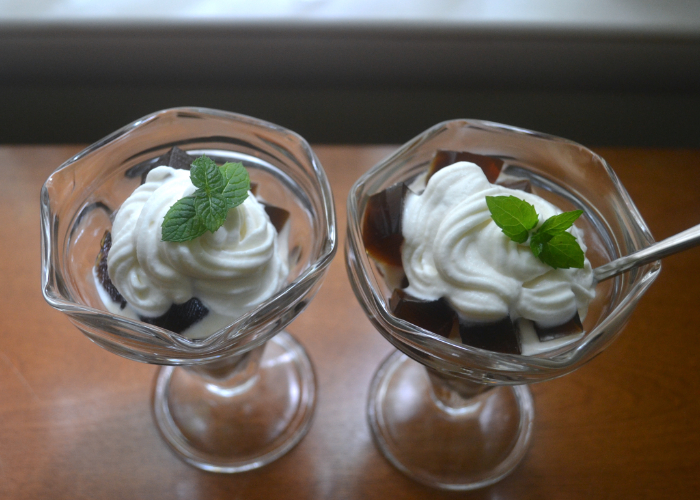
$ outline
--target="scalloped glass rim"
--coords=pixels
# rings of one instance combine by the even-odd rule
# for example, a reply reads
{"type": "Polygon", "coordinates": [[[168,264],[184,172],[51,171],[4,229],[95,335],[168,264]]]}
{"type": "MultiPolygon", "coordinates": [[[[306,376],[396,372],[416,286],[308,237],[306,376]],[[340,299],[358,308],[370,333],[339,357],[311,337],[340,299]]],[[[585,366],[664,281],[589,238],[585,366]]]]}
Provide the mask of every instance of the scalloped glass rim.
{"type": "MultiPolygon", "coordinates": [[[[586,152],[601,162],[636,228],[638,241],[628,241],[638,250],[654,243],[653,237],[627,192],[605,160],[578,143],[546,134],[492,122],[469,119],[457,119],[439,123],[419,135],[373,167],[357,180],[351,189],[347,200],[348,222],[348,233],[346,241],[346,265],[353,289],[368,317],[389,342],[417,361],[425,363],[436,357],[443,363],[432,367],[486,383],[515,384],[551,379],[573,371],[603,350],[620,333],[621,325],[611,328],[617,317],[630,312],[660,272],[660,261],[638,268],[632,288],[609,314],[580,340],[565,351],[549,358],[498,353],[462,344],[457,344],[396,317],[391,314],[376,277],[362,243],[360,225],[362,216],[357,202],[373,193],[371,186],[380,183],[374,178],[386,170],[398,171],[406,166],[405,157],[445,129],[451,127],[465,127],[509,134],[523,134],[539,140],[567,144],[586,152]]],[[[626,274],[613,279],[618,281],[629,279],[626,274]]]]}
{"type": "MultiPolygon", "coordinates": [[[[141,361],[171,364],[203,363],[229,354],[234,346],[231,341],[238,340],[260,329],[260,325],[268,322],[280,304],[285,303],[285,310],[294,309],[307,294],[320,286],[320,281],[337,250],[337,237],[335,213],[331,188],[324,171],[310,146],[301,136],[280,126],[251,117],[229,112],[204,108],[173,108],[155,112],[136,120],[89,146],[66,161],[50,175],[41,190],[42,262],[42,291],[45,299],[51,306],[68,314],[71,320],[80,330],[102,346],[127,357],[141,361]],[[312,168],[320,191],[325,221],[322,249],[317,258],[306,267],[297,278],[267,300],[229,325],[204,339],[192,340],[164,329],[84,305],[61,293],[56,270],[60,268],[53,246],[57,239],[53,237],[49,195],[47,187],[54,175],[95,152],[126,136],[133,131],[161,118],[173,116],[179,117],[200,118],[213,117],[242,123],[270,130],[294,138],[303,149],[312,168]],[[129,348],[116,345],[105,345],[104,341],[85,329],[87,325],[81,320],[90,318],[104,318],[118,326],[108,334],[147,343],[172,350],[172,357],[163,356],[157,361],[146,356],[135,355],[129,348]]],[[[249,343],[245,344],[244,352],[260,345],[291,322],[292,317],[289,321],[277,325],[249,343]]],[[[182,145],[183,141],[176,141],[171,145],[182,145]]],[[[292,162],[299,161],[286,155],[292,162]]],[[[293,311],[298,314],[303,308],[293,311]]]]}

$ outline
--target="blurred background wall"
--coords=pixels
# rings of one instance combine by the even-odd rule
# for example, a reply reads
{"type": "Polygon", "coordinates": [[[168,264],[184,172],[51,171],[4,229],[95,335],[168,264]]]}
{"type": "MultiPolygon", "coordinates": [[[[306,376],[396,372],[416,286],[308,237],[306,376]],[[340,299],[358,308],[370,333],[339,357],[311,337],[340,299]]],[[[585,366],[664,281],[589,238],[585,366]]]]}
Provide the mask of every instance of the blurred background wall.
{"type": "Polygon", "coordinates": [[[700,147],[700,2],[693,0],[526,1],[506,0],[294,0],[197,2],[154,0],[0,0],[0,143],[89,143],[154,110],[177,106],[204,106],[252,115],[291,128],[315,143],[402,143],[438,121],[455,118],[481,118],[563,136],[591,146],[700,147]]]}

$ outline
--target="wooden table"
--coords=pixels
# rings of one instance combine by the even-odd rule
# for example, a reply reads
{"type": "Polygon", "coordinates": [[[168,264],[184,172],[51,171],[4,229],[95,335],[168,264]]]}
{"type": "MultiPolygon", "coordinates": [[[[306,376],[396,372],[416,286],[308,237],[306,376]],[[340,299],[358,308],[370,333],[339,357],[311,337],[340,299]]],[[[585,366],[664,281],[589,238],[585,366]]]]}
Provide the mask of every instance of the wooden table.
{"type": "MultiPolygon", "coordinates": [[[[151,419],[150,398],[156,367],[122,359],[94,345],[43,300],[40,289],[39,190],[45,178],[80,146],[6,147],[0,147],[0,353],[0,499],[341,499],[478,498],[498,499],[601,498],[696,498],[700,487],[700,290],[700,248],[665,259],[660,277],[641,302],[625,332],[606,352],[570,376],[533,386],[537,417],[531,446],[523,462],[509,477],[489,488],[469,493],[442,492],[419,485],[393,468],[374,447],[364,414],[369,381],[378,365],[393,349],[372,327],[357,304],[347,280],[343,260],[346,196],[354,179],[393,149],[389,147],[321,146],[315,148],[329,176],[336,197],[341,249],[330,269],[321,293],[288,329],[305,345],[317,369],[319,394],[312,430],[292,452],[260,470],[234,475],[218,475],[197,470],[180,461],[161,440],[151,419]]],[[[700,222],[700,151],[601,149],[601,153],[617,172],[658,240],[700,222]]]]}

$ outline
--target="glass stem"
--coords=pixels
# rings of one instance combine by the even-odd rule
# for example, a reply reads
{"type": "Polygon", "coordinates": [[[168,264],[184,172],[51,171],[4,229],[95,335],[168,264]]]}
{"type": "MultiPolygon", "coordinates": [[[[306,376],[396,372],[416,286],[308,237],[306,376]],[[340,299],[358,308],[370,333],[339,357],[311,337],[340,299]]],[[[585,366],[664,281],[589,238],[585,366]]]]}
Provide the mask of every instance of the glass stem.
{"type": "Polygon", "coordinates": [[[431,395],[436,405],[448,413],[453,414],[460,414],[468,411],[481,401],[481,398],[476,398],[494,387],[490,385],[481,384],[440,372],[431,368],[426,367],[427,372],[431,383],[431,395]]]}
{"type": "Polygon", "coordinates": [[[197,376],[204,378],[208,384],[212,384],[223,390],[239,392],[246,389],[254,384],[257,380],[260,363],[266,344],[264,344],[251,350],[239,355],[229,357],[202,365],[194,365],[183,367],[184,369],[197,376]]]}

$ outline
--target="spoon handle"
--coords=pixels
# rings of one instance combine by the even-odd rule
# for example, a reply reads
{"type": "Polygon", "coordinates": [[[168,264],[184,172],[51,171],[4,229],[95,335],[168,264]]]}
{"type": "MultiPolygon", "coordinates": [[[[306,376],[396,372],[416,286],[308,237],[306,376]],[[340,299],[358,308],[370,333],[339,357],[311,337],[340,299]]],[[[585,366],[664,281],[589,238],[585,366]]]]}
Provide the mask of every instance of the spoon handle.
{"type": "Polygon", "coordinates": [[[695,246],[700,245],[700,224],[699,224],[639,251],[630,255],[622,257],[594,269],[594,276],[597,282],[608,279],[635,267],[648,263],[695,246]]]}

